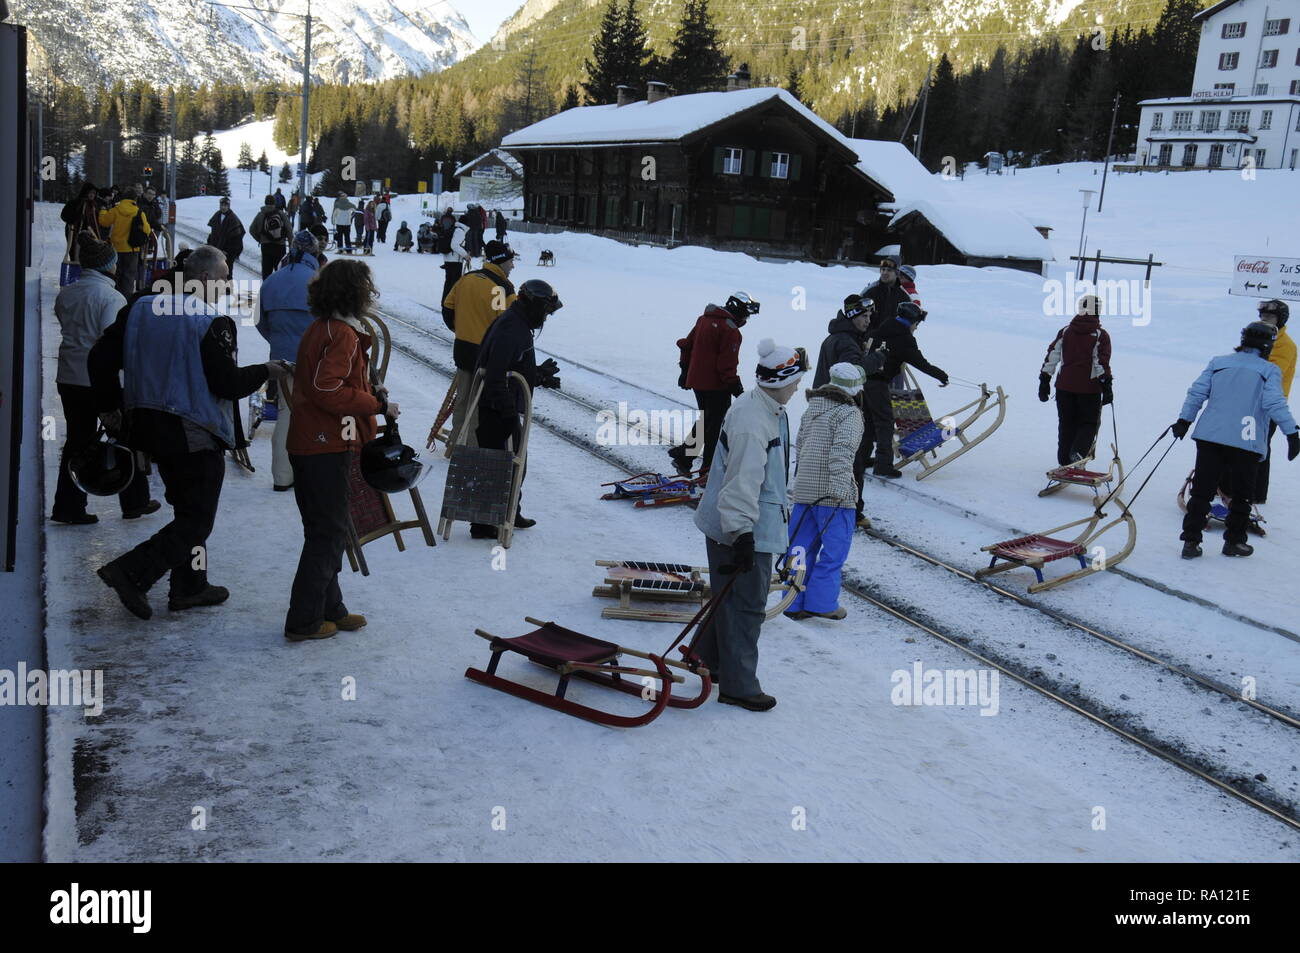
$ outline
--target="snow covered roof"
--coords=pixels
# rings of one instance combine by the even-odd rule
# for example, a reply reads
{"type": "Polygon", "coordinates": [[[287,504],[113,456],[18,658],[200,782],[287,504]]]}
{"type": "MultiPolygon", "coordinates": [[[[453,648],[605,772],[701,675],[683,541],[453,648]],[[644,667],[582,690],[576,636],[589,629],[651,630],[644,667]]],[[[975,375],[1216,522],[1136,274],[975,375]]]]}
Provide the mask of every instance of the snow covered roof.
{"type": "Polygon", "coordinates": [[[902,203],[890,223],[891,228],[897,227],[904,218],[914,214],[920,215],[939,231],[958,251],[968,256],[1046,261],[1054,260],[1050,245],[1027,219],[1005,207],[970,203],[936,202],[925,199],[910,199],[902,203]]]}
{"type": "Polygon", "coordinates": [[[896,203],[932,195],[937,181],[901,142],[861,139],[846,139],[847,144],[858,154],[857,168],[892,194],[896,203]]]}
{"type": "Polygon", "coordinates": [[[1143,100],[1138,103],[1139,106],[1174,105],[1189,105],[1206,106],[1285,102],[1290,103],[1300,103],[1300,96],[1290,95],[1279,95],[1275,96],[1261,95],[1237,95],[1239,96],[1212,98],[1191,96],[1158,98],[1143,100]]]}
{"type": "Polygon", "coordinates": [[[458,177],[467,173],[483,160],[494,158],[508,167],[517,175],[522,177],[524,173],[523,165],[514,157],[500,148],[494,148],[483,154],[468,161],[455,170],[453,174],[458,177]]]}

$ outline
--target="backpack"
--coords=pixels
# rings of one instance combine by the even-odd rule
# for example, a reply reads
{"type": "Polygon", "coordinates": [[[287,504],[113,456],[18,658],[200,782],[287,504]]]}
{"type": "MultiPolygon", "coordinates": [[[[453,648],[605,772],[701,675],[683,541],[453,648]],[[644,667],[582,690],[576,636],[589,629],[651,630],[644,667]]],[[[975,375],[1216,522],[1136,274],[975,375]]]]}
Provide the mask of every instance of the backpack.
{"type": "Polygon", "coordinates": [[[138,208],[136,213],[131,222],[128,235],[128,245],[133,249],[143,248],[148,240],[148,234],[145,229],[144,222],[144,215],[143,210],[138,208]]]}
{"type": "Polygon", "coordinates": [[[385,222],[391,221],[392,218],[389,206],[386,203],[380,217],[380,221],[385,222]]]}
{"type": "Polygon", "coordinates": [[[263,235],[272,242],[281,242],[284,238],[284,219],[278,211],[265,216],[263,223],[263,235]]]}

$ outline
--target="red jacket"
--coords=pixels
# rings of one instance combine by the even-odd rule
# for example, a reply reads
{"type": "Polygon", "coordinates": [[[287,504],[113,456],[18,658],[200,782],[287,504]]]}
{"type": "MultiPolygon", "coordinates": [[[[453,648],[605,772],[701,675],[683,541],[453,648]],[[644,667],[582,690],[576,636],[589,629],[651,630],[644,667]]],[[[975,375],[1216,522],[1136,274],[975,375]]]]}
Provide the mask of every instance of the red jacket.
{"type": "Polygon", "coordinates": [[[687,337],[677,341],[681,354],[679,365],[687,371],[687,387],[697,390],[729,391],[739,382],[738,359],[742,336],[733,316],[723,308],[710,304],[687,337]]]}
{"type": "Polygon", "coordinates": [[[1110,377],[1111,342],[1108,333],[1101,328],[1099,318],[1094,315],[1081,314],[1074,317],[1069,325],[1059,331],[1049,347],[1041,372],[1052,376],[1060,368],[1056,383],[1057,390],[1073,393],[1100,393],[1102,389],[1099,383],[1100,377],[1110,377]]]}
{"type": "Polygon", "coordinates": [[[376,436],[375,416],[382,406],[370,385],[368,351],[371,344],[370,336],[357,331],[344,320],[318,318],[309,325],[303,336],[298,350],[291,402],[292,411],[286,449],[292,454],[334,453],[358,448],[376,436]]]}

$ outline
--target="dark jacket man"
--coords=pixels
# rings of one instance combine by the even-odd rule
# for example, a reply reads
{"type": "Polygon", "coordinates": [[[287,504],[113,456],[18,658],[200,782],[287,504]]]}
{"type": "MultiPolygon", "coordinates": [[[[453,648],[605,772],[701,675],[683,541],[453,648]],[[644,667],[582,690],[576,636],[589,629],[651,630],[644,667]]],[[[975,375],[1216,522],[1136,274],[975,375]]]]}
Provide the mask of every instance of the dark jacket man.
{"type": "Polygon", "coordinates": [[[228,199],[223,198],[218,211],[208,221],[209,233],[206,244],[218,248],[226,258],[228,270],[233,274],[234,264],[242,252],[245,229],[242,223],[232,210],[228,199]]]}
{"type": "Polygon", "coordinates": [[[249,226],[249,234],[259,243],[261,251],[262,278],[265,279],[272,274],[285,254],[290,236],[290,220],[286,213],[277,206],[274,195],[266,195],[263,205],[249,226]]]}

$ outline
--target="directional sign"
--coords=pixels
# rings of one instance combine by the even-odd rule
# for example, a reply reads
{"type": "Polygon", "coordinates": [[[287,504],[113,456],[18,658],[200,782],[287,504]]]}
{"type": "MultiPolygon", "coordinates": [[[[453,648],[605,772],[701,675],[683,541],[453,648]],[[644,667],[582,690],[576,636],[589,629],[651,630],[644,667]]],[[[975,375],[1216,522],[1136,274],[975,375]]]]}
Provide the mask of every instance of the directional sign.
{"type": "Polygon", "coordinates": [[[1300,299],[1300,259],[1260,255],[1235,256],[1230,294],[1267,298],[1300,299]]]}

